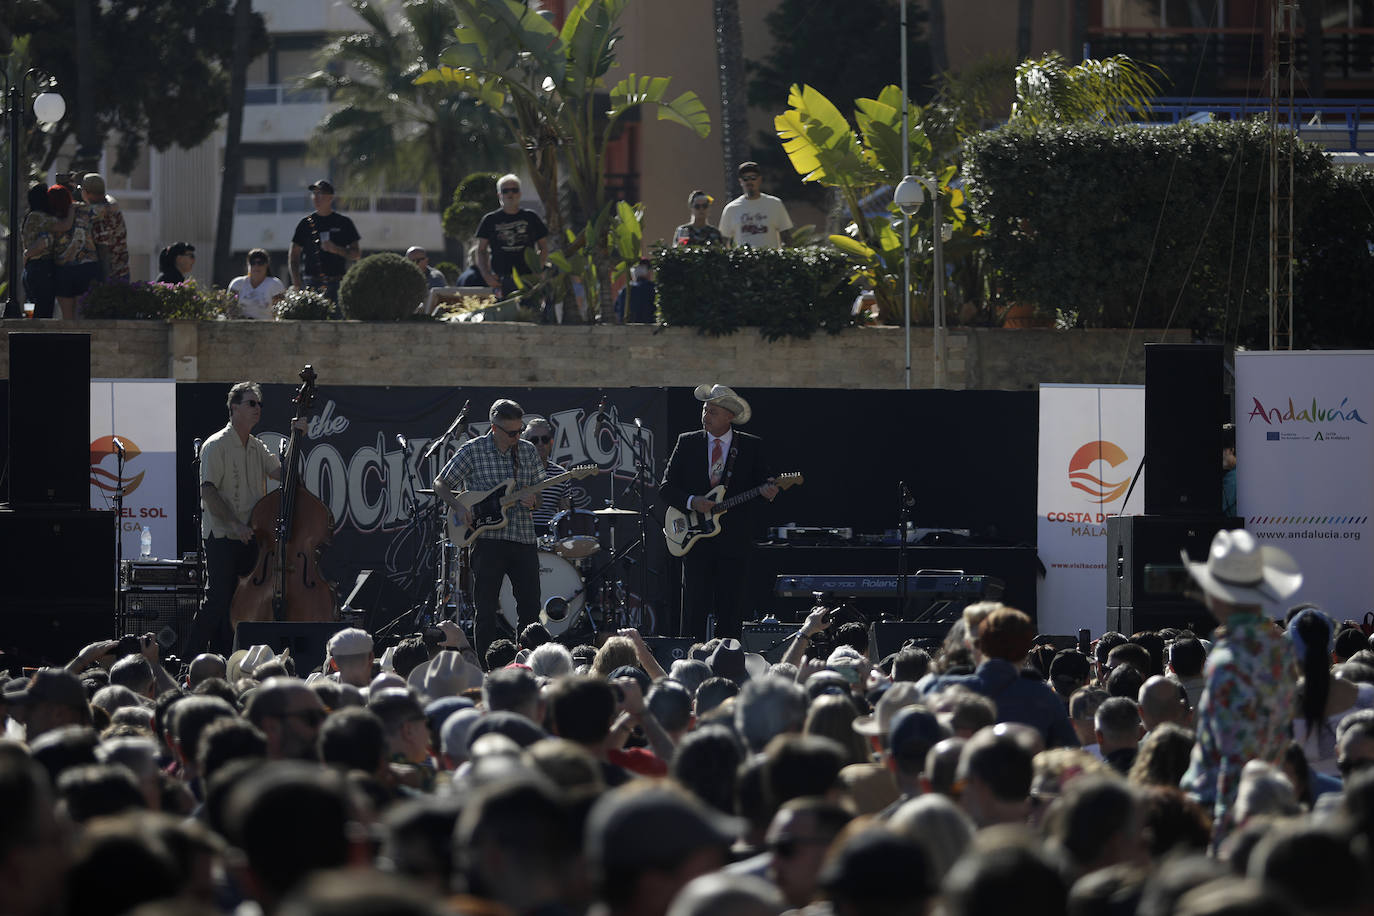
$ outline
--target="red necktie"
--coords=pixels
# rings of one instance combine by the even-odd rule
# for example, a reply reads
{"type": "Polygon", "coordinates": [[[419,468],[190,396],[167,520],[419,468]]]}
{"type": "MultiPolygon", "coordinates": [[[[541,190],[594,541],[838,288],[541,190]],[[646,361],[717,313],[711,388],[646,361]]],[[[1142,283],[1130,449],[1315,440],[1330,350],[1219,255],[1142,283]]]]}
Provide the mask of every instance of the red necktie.
{"type": "Polygon", "coordinates": [[[719,484],[721,479],[721,473],[722,445],[721,440],[718,438],[714,440],[710,460],[710,480],[713,487],[719,484]]]}

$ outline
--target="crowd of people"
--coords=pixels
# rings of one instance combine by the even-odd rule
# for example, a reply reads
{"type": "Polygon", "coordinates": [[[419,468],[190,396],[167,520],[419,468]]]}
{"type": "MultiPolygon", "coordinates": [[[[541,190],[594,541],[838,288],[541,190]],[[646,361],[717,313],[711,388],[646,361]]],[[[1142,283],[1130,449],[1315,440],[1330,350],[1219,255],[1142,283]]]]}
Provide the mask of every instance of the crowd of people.
{"type": "Polygon", "coordinates": [[[910,645],[875,659],[866,628],[816,606],[776,664],[725,638],[693,645],[682,659],[660,659],[639,632],[625,629],[596,645],[562,646],[537,622],[478,651],[452,621],[382,649],[363,629],[339,629],[315,672],[265,646],[194,657],[181,671],[166,671],[152,636],[91,644],[63,668],[46,668],[4,684],[0,749],[0,912],[356,914],[950,914],[1360,914],[1372,909],[1370,843],[1374,836],[1374,655],[1364,631],[1307,604],[1270,616],[1301,576],[1283,554],[1237,532],[1223,532],[1190,571],[1222,626],[1209,635],[1176,630],[1102,634],[1085,653],[1039,635],[1025,613],[993,602],[968,606],[939,648],[910,645]]]}

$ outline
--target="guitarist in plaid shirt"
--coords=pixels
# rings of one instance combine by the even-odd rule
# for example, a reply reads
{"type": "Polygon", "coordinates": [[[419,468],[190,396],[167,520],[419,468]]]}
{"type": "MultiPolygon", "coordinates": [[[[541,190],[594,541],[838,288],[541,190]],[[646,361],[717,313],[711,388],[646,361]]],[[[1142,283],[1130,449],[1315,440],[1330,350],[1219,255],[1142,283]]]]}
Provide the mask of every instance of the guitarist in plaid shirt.
{"type": "MultiPolygon", "coordinates": [[[[475,615],[473,640],[479,658],[484,658],[487,648],[497,637],[496,629],[502,580],[509,575],[517,608],[520,629],[538,620],[540,608],[539,567],[535,527],[530,510],[536,505],[537,496],[530,496],[507,508],[507,526],[481,532],[472,543],[471,564],[474,580],[475,615]]],[[[510,399],[499,399],[492,404],[489,413],[491,428],[487,435],[471,439],[460,448],[434,481],[435,494],[451,507],[464,525],[470,524],[470,512],[456,500],[455,494],[465,491],[486,491],[513,477],[516,489],[529,487],[545,479],[545,467],[533,443],[522,439],[524,408],[510,399]]]]}

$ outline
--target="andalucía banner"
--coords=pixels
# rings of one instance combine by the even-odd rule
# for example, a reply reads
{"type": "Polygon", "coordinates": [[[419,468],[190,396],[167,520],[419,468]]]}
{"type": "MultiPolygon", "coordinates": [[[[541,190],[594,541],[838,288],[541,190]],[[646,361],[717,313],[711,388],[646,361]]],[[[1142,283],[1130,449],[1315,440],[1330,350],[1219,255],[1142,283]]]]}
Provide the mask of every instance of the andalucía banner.
{"type": "Polygon", "coordinates": [[[1144,474],[1125,505],[1126,494],[1144,453],[1144,387],[1136,386],[1041,385],[1039,395],[1039,446],[1037,505],[1037,547],[1046,572],[1038,587],[1038,629],[1045,634],[1071,635],[1084,626],[1098,636],[1106,627],[1106,517],[1142,513],[1144,474]]]}
{"type": "Polygon", "coordinates": [[[1237,352],[1236,365],[1237,486],[1238,513],[1260,541],[1284,548],[1296,559],[1304,575],[1303,587],[1286,605],[1307,601],[1321,605],[1337,619],[1359,619],[1374,606],[1374,565],[1371,561],[1370,523],[1374,508],[1374,351],[1344,352],[1237,352]]]}

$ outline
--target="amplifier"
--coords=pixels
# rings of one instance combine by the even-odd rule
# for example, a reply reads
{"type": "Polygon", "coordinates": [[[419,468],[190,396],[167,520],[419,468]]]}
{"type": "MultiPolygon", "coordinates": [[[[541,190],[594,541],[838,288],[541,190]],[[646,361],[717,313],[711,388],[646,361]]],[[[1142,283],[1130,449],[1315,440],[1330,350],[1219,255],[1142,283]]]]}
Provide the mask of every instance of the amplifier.
{"type": "Polygon", "coordinates": [[[154,633],[164,652],[174,649],[185,634],[193,618],[199,603],[199,591],[195,589],[139,588],[121,588],[118,628],[120,635],[131,634],[154,633]]]}
{"type": "Polygon", "coordinates": [[[152,586],[200,588],[199,565],[193,560],[125,560],[120,563],[120,587],[152,586]]]}
{"type": "Polygon", "coordinates": [[[771,665],[781,661],[791,642],[791,636],[799,630],[800,623],[768,622],[746,622],[742,624],[741,643],[745,651],[761,654],[771,665]]]}

